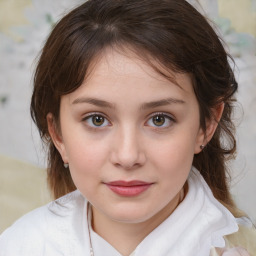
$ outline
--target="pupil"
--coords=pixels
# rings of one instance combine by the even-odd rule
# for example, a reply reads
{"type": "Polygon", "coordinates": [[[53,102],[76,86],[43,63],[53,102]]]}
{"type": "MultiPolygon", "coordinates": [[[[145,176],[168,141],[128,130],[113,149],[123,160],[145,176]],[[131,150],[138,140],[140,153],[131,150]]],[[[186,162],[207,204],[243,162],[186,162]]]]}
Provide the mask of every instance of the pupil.
{"type": "Polygon", "coordinates": [[[160,126],[164,124],[165,122],[165,118],[162,116],[155,116],[153,119],[153,121],[156,126],[160,126]]]}
{"type": "Polygon", "coordinates": [[[100,116],[95,116],[94,115],[93,120],[94,125],[99,126],[103,124],[104,122],[104,117],[100,116]]]}

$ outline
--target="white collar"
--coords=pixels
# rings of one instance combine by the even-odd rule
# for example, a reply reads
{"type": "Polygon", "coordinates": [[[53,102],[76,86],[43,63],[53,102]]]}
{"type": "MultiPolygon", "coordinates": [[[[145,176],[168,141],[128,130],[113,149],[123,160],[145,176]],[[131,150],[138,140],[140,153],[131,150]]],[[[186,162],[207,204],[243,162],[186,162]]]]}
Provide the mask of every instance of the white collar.
{"type": "MultiPolygon", "coordinates": [[[[188,179],[188,192],[185,198],[168,218],[154,230],[141,242],[130,256],[189,256],[193,255],[202,256],[209,255],[212,247],[224,247],[225,243],[224,236],[238,231],[238,226],[234,217],[224,206],[215,199],[210,189],[203,178],[198,171],[193,166],[188,179]]],[[[95,256],[101,256],[104,251],[104,256],[123,256],[103,239],[92,230],[91,231],[92,244],[95,256]]]]}

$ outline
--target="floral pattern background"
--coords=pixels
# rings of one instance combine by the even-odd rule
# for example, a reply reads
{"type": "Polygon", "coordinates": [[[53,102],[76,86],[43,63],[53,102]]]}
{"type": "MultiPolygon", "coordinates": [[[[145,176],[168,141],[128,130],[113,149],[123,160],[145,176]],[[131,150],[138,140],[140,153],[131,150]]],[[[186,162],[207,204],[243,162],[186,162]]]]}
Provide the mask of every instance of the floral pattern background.
{"type": "MultiPolygon", "coordinates": [[[[53,25],[67,12],[84,1],[80,0],[0,0],[0,155],[7,156],[41,167],[45,167],[45,155],[37,132],[31,120],[29,108],[32,85],[32,77],[37,57],[53,25]]],[[[237,134],[238,140],[238,156],[235,162],[231,165],[233,181],[232,186],[232,192],[239,206],[248,213],[252,220],[256,222],[256,120],[256,13],[256,0],[189,0],[196,8],[215,22],[214,27],[226,42],[226,47],[235,59],[236,63],[236,74],[240,87],[237,97],[241,107],[237,108],[235,117],[239,126],[237,134]]]]}

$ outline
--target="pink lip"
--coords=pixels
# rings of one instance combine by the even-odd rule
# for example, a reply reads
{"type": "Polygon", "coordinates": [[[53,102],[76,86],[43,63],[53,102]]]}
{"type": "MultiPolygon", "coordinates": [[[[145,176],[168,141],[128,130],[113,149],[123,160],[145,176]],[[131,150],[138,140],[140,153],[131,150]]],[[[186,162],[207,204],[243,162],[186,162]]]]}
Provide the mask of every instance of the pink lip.
{"type": "Polygon", "coordinates": [[[142,193],[150,187],[153,183],[150,183],[142,181],[137,180],[127,181],[117,180],[119,181],[114,181],[107,183],[105,183],[113,192],[121,196],[131,197],[132,196],[136,196],[142,193]]]}

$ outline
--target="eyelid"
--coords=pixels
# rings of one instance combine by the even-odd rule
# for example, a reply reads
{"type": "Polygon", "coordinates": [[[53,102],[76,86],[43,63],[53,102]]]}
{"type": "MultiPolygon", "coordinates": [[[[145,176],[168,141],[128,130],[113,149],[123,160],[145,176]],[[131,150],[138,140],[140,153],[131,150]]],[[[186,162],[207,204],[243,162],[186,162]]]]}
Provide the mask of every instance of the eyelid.
{"type": "Polygon", "coordinates": [[[151,114],[148,117],[146,122],[145,123],[146,126],[148,126],[157,131],[161,131],[162,130],[171,128],[174,123],[176,123],[176,121],[174,117],[170,113],[162,112],[155,112],[151,114]],[[148,124],[151,121],[149,120],[155,116],[159,116],[157,115],[161,116],[160,115],[170,120],[168,121],[172,123],[171,124],[167,126],[152,126],[148,124]]]}
{"type": "Polygon", "coordinates": [[[84,121],[90,117],[95,116],[93,115],[98,115],[102,116],[108,120],[109,121],[108,117],[104,114],[100,112],[90,112],[86,114],[85,114],[82,119],[82,121],[84,121]]]}
{"type": "MultiPolygon", "coordinates": [[[[109,119],[104,113],[100,112],[90,112],[86,114],[85,114],[83,118],[82,117],[82,122],[84,122],[91,117],[97,115],[101,116],[105,118],[109,124],[110,125],[94,127],[87,124],[87,126],[91,129],[93,129],[98,130],[107,126],[112,126],[112,125],[109,119]]],[[[159,115],[164,116],[164,117],[169,119],[170,121],[174,123],[176,122],[175,118],[172,114],[165,112],[154,112],[149,115],[148,116],[145,123],[146,125],[152,117],[159,115]]],[[[168,127],[164,127],[158,126],[160,127],[153,127],[151,128],[159,129],[170,128],[168,127]]],[[[148,126],[150,126],[149,124],[148,126]]]]}
{"type": "Polygon", "coordinates": [[[151,113],[148,117],[148,119],[158,115],[160,115],[168,117],[174,121],[175,121],[175,120],[174,116],[169,113],[165,112],[153,112],[155,113],[151,113]]]}
{"type": "Polygon", "coordinates": [[[108,127],[106,126],[110,126],[112,125],[108,117],[104,114],[100,112],[90,112],[86,114],[85,115],[82,119],[81,121],[85,123],[83,124],[87,125],[85,126],[91,130],[99,131],[99,130],[108,127]],[[90,124],[86,123],[87,120],[92,117],[96,115],[101,116],[106,119],[109,124],[104,126],[91,126],[90,124]]]}

